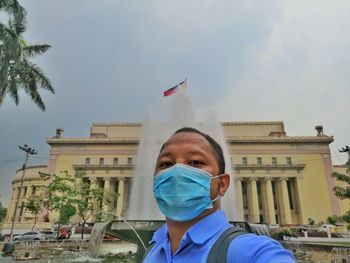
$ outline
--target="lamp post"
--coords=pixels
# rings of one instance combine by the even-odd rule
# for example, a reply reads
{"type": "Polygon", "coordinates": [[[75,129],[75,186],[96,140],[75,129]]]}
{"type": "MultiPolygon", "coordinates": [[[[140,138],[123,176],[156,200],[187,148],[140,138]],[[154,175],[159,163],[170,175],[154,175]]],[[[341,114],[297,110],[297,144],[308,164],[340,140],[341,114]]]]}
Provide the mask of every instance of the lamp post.
{"type": "Polygon", "coordinates": [[[25,152],[26,154],[25,161],[22,167],[23,173],[22,171],[22,176],[20,182],[20,191],[17,199],[16,199],[14,215],[12,221],[11,229],[10,234],[10,242],[14,241],[13,240],[13,231],[14,227],[17,217],[17,211],[20,198],[22,190],[24,180],[25,172],[26,167],[29,156],[29,155],[33,155],[37,154],[37,151],[35,149],[28,147],[29,146],[25,144],[24,146],[19,146],[19,149],[25,152]]]}
{"type": "Polygon", "coordinates": [[[345,151],[348,155],[348,160],[346,164],[349,164],[350,166],[350,147],[348,146],[346,146],[344,147],[338,151],[344,153],[345,151]]]}

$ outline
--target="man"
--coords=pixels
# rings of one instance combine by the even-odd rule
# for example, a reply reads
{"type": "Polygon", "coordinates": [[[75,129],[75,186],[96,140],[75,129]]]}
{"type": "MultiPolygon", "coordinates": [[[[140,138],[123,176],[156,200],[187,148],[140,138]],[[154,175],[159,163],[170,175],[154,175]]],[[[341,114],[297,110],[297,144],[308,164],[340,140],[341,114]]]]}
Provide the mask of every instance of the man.
{"type": "MultiPolygon", "coordinates": [[[[153,189],[155,198],[160,209],[166,218],[166,224],[156,231],[151,242],[153,246],[145,257],[144,262],[149,263],[177,262],[190,263],[207,262],[208,255],[210,250],[221,235],[226,230],[231,227],[224,213],[220,208],[220,200],[228,189],[230,182],[230,177],[225,171],[225,164],[222,150],[219,144],[209,136],[193,128],[182,128],[174,133],[163,146],[158,157],[156,165],[153,189]]],[[[229,245],[227,255],[227,263],[246,263],[250,262],[263,263],[273,262],[284,263],[295,262],[292,254],[271,238],[247,233],[237,236],[229,245]]]]}

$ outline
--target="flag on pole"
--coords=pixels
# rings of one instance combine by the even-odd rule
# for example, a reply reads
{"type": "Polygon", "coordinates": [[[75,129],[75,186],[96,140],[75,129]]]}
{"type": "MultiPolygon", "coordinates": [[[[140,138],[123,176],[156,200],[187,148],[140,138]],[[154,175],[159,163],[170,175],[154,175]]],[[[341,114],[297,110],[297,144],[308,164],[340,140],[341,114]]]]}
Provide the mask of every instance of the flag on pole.
{"type": "Polygon", "coordinates": [[[169,96],[173,94],[179,90],[180,89],[186,89],[187,85],[187,79],[185,79],[185,80],[181,82],[173,87],[163,92],[164,96],[164,97],[169,96]]]}

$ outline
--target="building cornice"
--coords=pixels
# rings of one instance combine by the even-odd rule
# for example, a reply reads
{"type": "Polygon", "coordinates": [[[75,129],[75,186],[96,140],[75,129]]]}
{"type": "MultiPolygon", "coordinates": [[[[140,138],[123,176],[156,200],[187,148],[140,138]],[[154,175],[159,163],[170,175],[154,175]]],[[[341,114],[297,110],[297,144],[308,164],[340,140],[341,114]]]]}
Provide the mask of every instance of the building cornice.
{"type": "Polygon", "coordinates": [[[226,142],[230,144],[241,143],[328,143],[328,144],[334,141],[334,138],[331,136],[327,136],[323,135],[325,136],[297,136],[293,137],[287,136],[276,137],[266,136],[244,136],[240,137],[236,136],[227,136],[226,138],[226,142]]]}
{"type": "Polygon", "coordinates": [[[136,123],[138,122],[133,123],[125,122],[118,122],[114,123],[93,123],[92,126],[143,126],[143,124],[141,123],[136,123]]]}
{"type": "Polygon", "coordinates": [[[63,144],[138,144],[139,142],[139,138],[137,137],[125,137],[119,138],[116,137],[112,138],[48,138],[46,142],[50,145],[63,144]]]}
{"type": "MultiPolygon", "coordinates": [[[[49,166],[45,165],[33,165],[31,166],[26,166],[26,170],[41,168],[46,168],[49,166]]],[[[23,168],[19,168],[21,169],[16,170],[16,174],[17,173],[23,170],[23,168]]]]}
{"type": "MultiPolygon", "coordinates": [[[[334,141],[334,138],[331,136],[301,136],[295,137],[283,136],[279,137],[263,136],[241,136],[243,137],[235,136],[226,136],[226,142],[230,144],[243,143],[298,143],[330,143],[334,141]]],[[[65,144],[139,144],[139,137],[115,137],[113,138],[48,138],[46,142],[50,145],[65,144]]]]}
{"type": "MultiPolygon", "coordinates": [[[[221,122],[222,125],[267,125],[267,124],[271,125],[276,124],[283,125],[283,121],[250,121],[252,122],[246,121],[242,121],[232,122],[229,121],[225,122],[221,122]]],[[[92,126],[143,126],[143,123],[135,122],[113,122],[109,123],[108,122],[104,123],[93,123],[92,126]]]]}
{"type": "Polygon", "coordinates": [[[75,164],[77,165],[72,165],[75,170],[133,170],[135,167],[135,165],[93,165],[79,164],[75,164]]]}
{"type": "Polygon", "coordinates": [[[243,121],[239,122],[221,122],[222,125],[274,125],[278,124],[279,125],[283,125],[283,121],[258,121],[246,122],[243,121]]]}
{"type": "Polygon", "coordinates": [[[299,171],[305,168],[306,164],[278,164],[274,165],[264,164],[258,165],[260,164],[236,164],[232,167],[236,170],[295,170],[299,171]]]}

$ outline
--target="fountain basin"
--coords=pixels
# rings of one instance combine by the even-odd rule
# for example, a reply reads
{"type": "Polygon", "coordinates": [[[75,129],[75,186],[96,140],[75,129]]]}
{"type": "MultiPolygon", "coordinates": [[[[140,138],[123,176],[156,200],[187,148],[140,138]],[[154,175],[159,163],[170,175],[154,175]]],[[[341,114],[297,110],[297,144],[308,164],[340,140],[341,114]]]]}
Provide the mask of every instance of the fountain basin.
{"type": "MultiPolygon", "coordinates": [[[[164,223],[165,225],[165,220],[127,220],[127,223],[123,220],[113,220],[108,224],[106,226],[105,233],[113,236],[120,239],[137,245],[137,249],[136,256],[140,262],[143,256],[146,251],[143,244],[147,247],[153,236],[154,232],[158,230],[164,223]]],[[[244,229],[248,232],[253,233],[252,229],[247,222],[239,221],[231,221],[230,223],[235,226],[240,227],[244,229]]]]}

